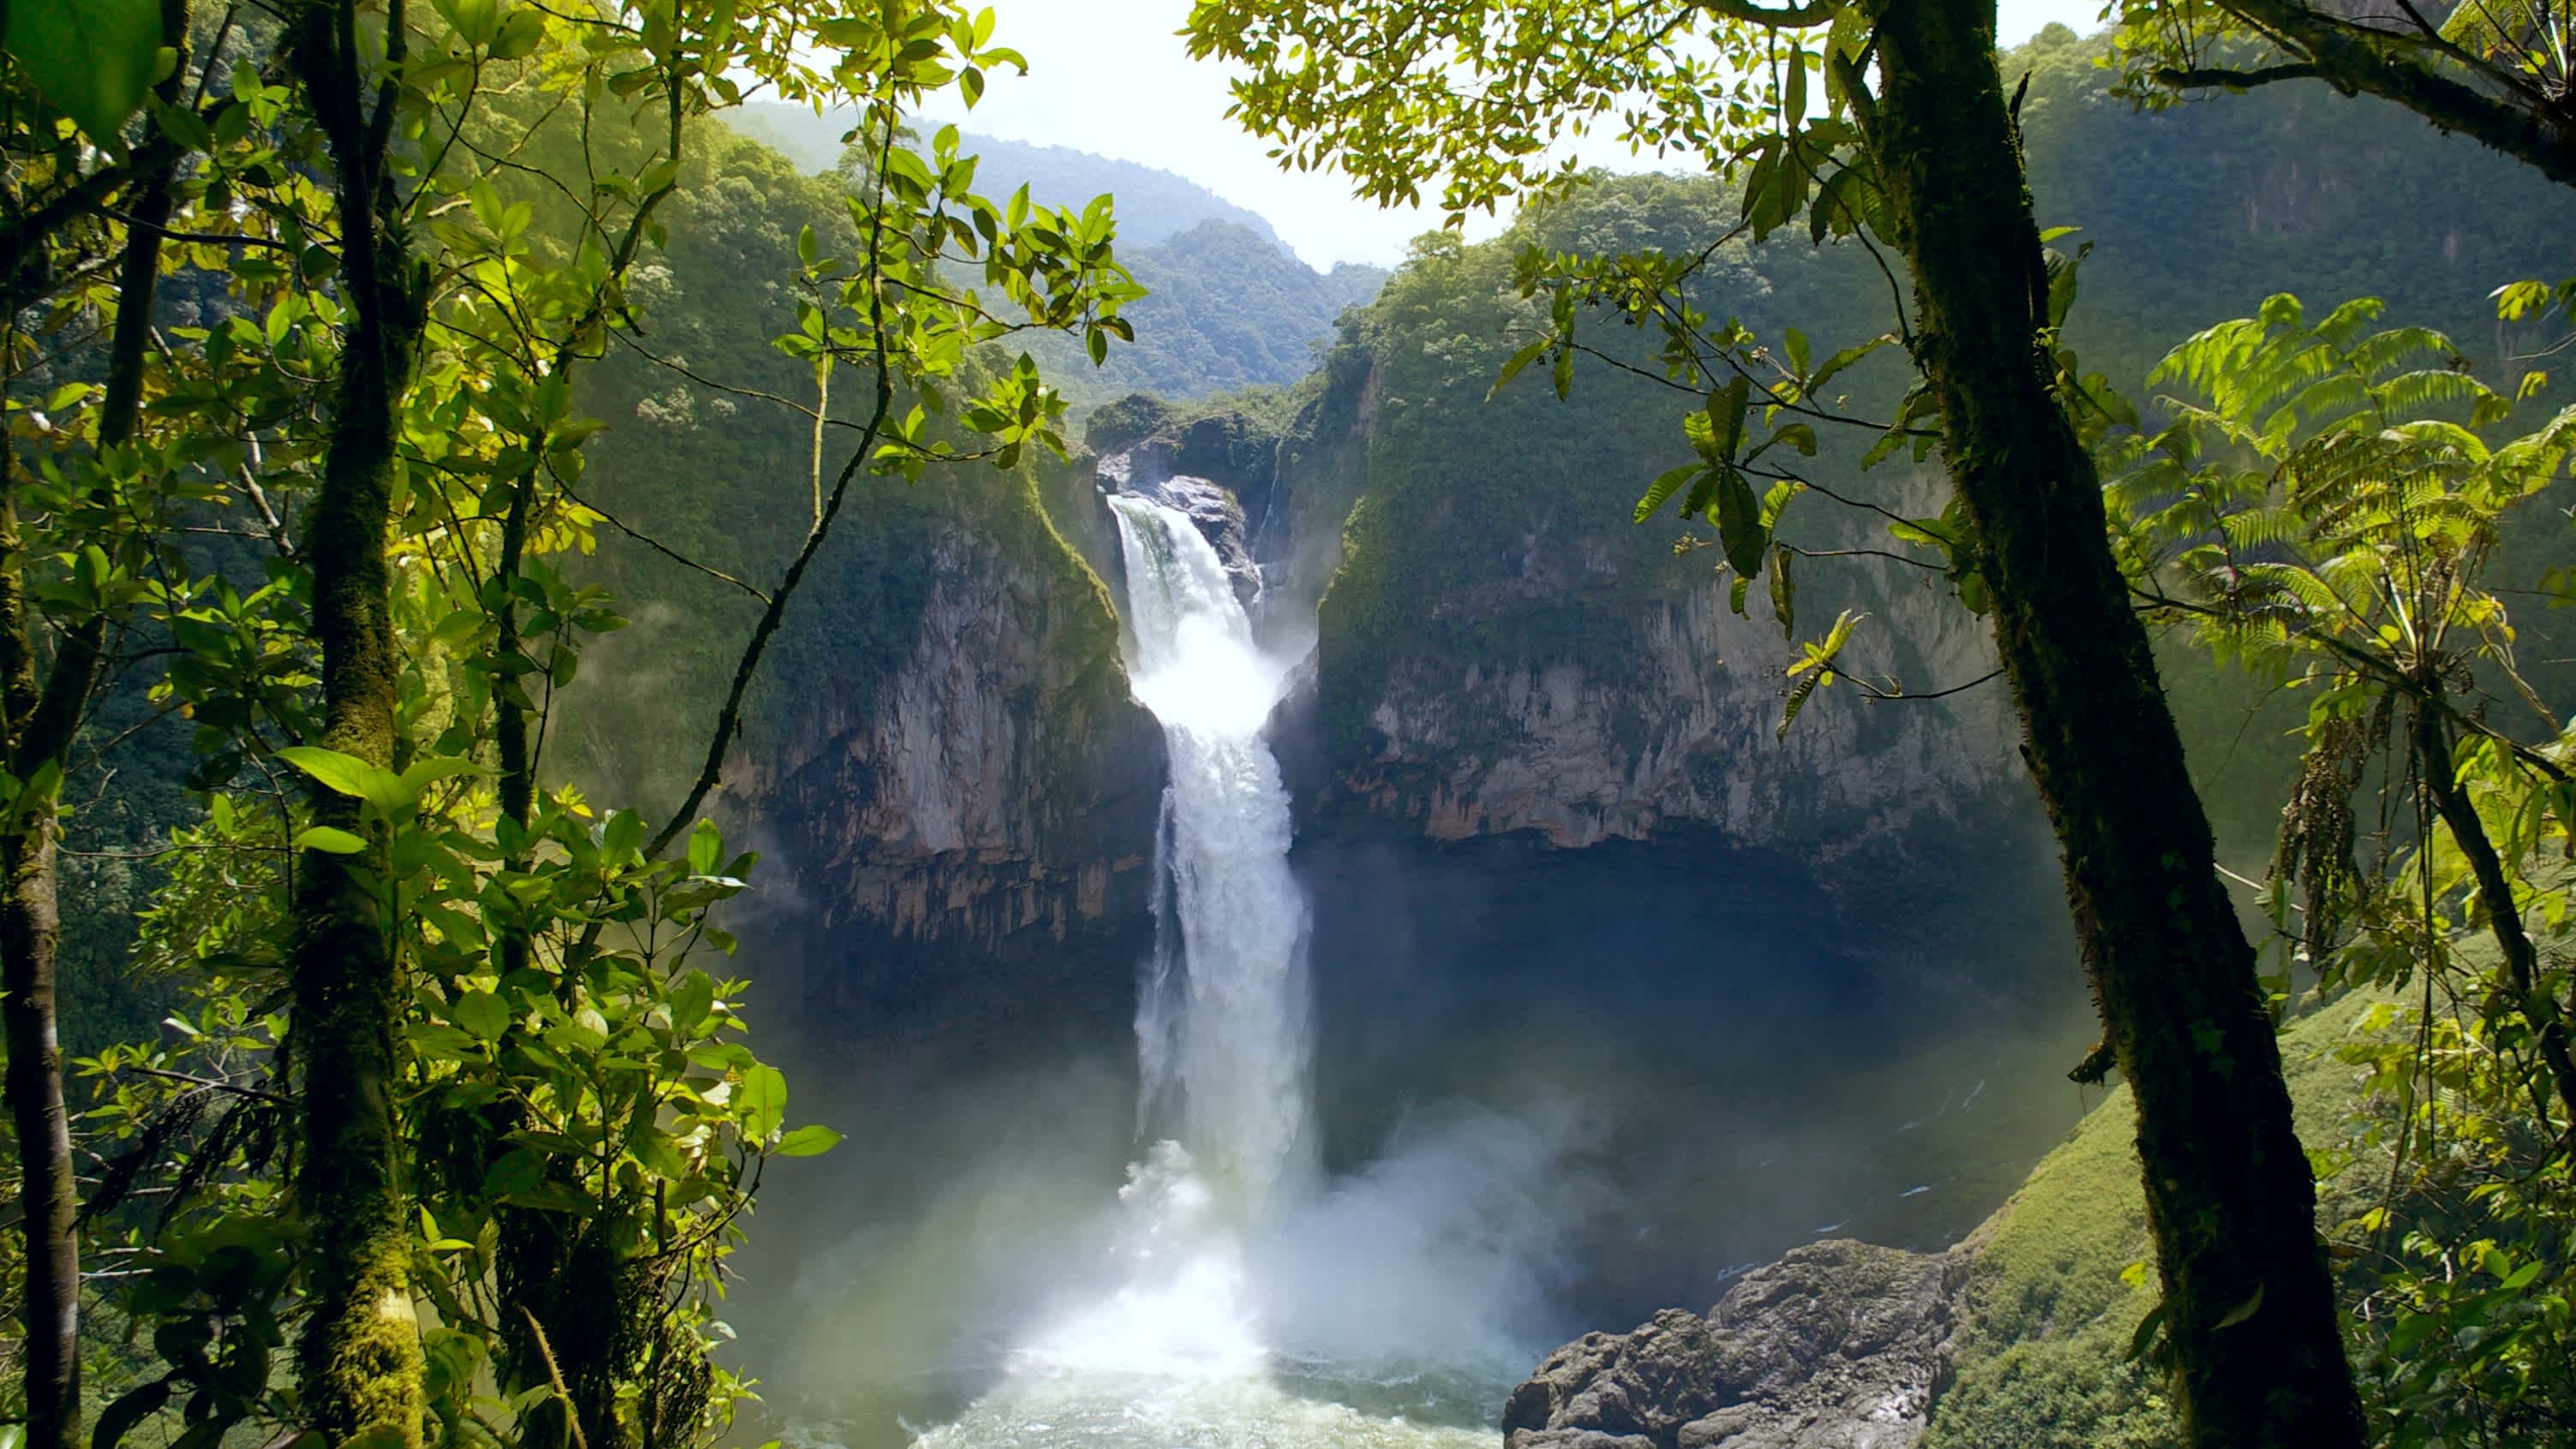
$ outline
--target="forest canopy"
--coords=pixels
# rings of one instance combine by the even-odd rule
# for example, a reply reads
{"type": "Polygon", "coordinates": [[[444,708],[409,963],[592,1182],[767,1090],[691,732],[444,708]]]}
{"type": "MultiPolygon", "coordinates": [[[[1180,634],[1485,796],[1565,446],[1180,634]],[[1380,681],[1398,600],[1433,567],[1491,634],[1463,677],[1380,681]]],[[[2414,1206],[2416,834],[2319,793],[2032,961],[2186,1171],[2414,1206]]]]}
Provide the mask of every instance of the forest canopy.
{"type": "MultiPolygon", "coordinates": [[[[1363,502],[1327,522],[1346,552],[1323,603],[1326,750],[1363,751],[1389,661],[1426,640],[1481,662],[1501,619],[1550,648],[1611,655],[1634,642],[1595,605],[1619,589],[1716,587],[1780,641],[1774,745],[1825,699],[1901,707],[1989,684],[2007,694],[2050,825],[2103,1035],[2073,1074],[2134,1101],[2153,1306],[2116,1328],[2123,1423],[2158,1385],[2194,1446],[2545,1443],[2576,1417],[2576,1021],[2565,927],[2576,819],[2562,642],[2576,412],[2552,371],[2576,283],[2509,269],[2554,245],[2567,211],[2505,208],[2374,229],[2374,207],[2436,205],[2465,173],[2410,128],[2377,196],[2271,193],[2237,93],[2298,85],[2302,131],[2376,145],[2410,116],[2565,187],[2567,17],[2544,5],[2375,20],[2281,0],[2116,5],[2108,41],[2053,30],[1999,61],[1992,0],[1650,3],[1196,0],[1192,51],[1240,67],[1235,114],[1294,167],[1339,168],[1368,199],[1520,214],[1496,244],[1431,233],[1398,273],[1309,270],[1239,218],[1163,224],[1212,198],[1155,191],[1145,247],[1106,196],[924,118],[1029,68],[991,11],[941,0],[838,7],[797,0],[8,0],[0,260],[8,454],[0,490],[0,932],[12,1221],[0,1266],[14,1327],[0,1414],[27,1445],[702,1446],[735,1437],[757,1368],[726,1356],[721,1296],[766,1173],[842,1143],[764,1056],[737,911],[766,877],[723,800],[827,658],[860,716],[899,675],[952,533],[1026,543],[1046,610],[1111,609],[1078,532],[1096,492],[1072,423],[1220,419],[1291,466],[1328,403],[1366,417],[1363,502]],[[2220,665],[2283,695],[2285,798],[2214,799],[2184,753],[2220,665]],[[1576,506],[1630,531],[1568,603],[1477,615],[1496,563],[1576,506]],[[1932,680],[1868,606],[1861,568],[1931,591],[1992,640],[1992,676],[1932,680]],[[2339,1002],[2362,1100],[2331,1142],[2296,1127],[2279,1034],[2339,1002]],[[831,170],[778,157],[733,123],[770,99],[834,137],[831,170]],[[2439,229],[2446,267],[2495,271],[2466,315],[2426,276],[2360,295],[2439,229]],[[1609,177],[1559,162],[1586,130],[1614,133],[1692,175],[1609,177]],[[2218,834],[2278,821],[2269,873],[2244,911],[2218,834]],[[1274,389],[1184,409],[1114,396],[1274,389]]],[[[2003,1424],[2047,1395],[1993,1358],[1964,1396],[2003,1424]]],[[[1127,680],[1086,669],[1041,704],[1077,732],[1127,680]]]]}

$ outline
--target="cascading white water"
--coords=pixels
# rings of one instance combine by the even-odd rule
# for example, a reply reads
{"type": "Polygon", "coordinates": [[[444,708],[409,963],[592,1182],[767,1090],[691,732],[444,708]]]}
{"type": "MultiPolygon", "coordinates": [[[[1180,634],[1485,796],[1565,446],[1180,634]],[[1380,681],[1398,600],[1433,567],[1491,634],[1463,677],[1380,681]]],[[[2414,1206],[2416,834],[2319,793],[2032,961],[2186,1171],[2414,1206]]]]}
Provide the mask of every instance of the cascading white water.
{"type": "Polygon", "coordinates": [[[1251,624],[1219,556],[1186,516],[1139,496],[1113,497],[1128,575],[1129,667],[1136,695],[1163,724],[1171,767],[1164,814],[1157,948],[1141,998],[1138,1025],[1145,1125],[1176,1125],[1177,1139],[1227,1213],[1257,1221],[1302,1179],[1311,1160],[1305,901],[1286,860],[1291,834],[1289,801],[1262,730],[1282,675],[1255,647],[1251,624]]]}
{"type": "MultiPolygon", "coordinates": [[[[1457,1150],[1463,1140],[1500,1141],[1491,1129],[1424,1142],[1425,1150],[1337,1189],[1321,1185],[1313,1120],[1306,899],[1289,866],[1290,803],[1263,729],[1287,671],[1263,654],[1219,555],[1186,515],[1141,496],[1113,495],[1126,572],[1126,661],[1135,694],[1162,722],[1171,767],[1157,849],[1156,948],[1143,973],[1137,1022],[1143,1159],[1131,1165],[1107,1242],[1106,1274],[1059,1303],[1010,1344],[1008,1377],[960,1419],[920,1438],[921,1449],[1165,1449],[1186,1445],[1275,1445],[1287,1449],[1460,1449],[1485,1442],[1482,1428],[1414,1423],[1394,1403],[1452,1413],[1460,1395],[1478,1420],[1510,1381],[1493,1370],[1517,1358],[1486,1332],[1495,1315],[1478,1290],[1515,1281],[1509,1192],[1478,1195],[1460,1212],[1451,1185],[1505,1158],[1457,1150]]],[[[1504,1175],[1517,1182],[1541,1171],[1534,1157],[1504,1175]]]]}
{"type": "Polygon", "coordinates": [[[1277,764],[1261,734],[1281,673],[1263,658],[1219,556],[1185,515],[1135,495],[1113,497],[1128,578],[1127,661],[1134,691],[1164,726],[1170,769],[1157,854],[1156,947],[1140,987],[1140,1129],[1172,1132],[1130,1168],[1116,1232],[1119,1284],[1019,1347],[1021,1360],[1054,1368],[1192,1377],[1234,1377],[1259,1366],[1264,1354],[1246,1267],[1245,1238],[1294,1196],[1311,1171],[1306,901],[1286,862],[1292,820],[1277,764]]]}

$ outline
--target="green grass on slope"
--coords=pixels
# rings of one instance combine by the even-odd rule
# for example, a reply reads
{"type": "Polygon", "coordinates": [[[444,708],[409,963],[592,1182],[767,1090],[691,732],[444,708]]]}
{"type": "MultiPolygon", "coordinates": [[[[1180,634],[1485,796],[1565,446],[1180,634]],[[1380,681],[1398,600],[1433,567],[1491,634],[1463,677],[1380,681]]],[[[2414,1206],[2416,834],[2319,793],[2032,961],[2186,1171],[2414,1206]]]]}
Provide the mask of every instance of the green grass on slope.
{"type": "MultiPolygon", "coordinates": [[[[2137,1326],[2157,1300],[2151,1270],[2124,1282],[2125,1271],[2150,1259],[2129,1091],[2117,1087],[2032,1174],[2021,1190],[1970,1239],[1978,1248],[1971,1326],[1959,1356],[1956,1382],[1940,1401],[1921,1449],[2141,1449],[2178,1444],[2171,1414],[2153,1374],[2125,1360],[2137,1326]]],[[[2284,1063],[2302,1139],[2312,1146],[2341,1140],[2358,1100],[2360,1071],[2334,1056],[2378,998],[2355,992],[2291,1025],[2281,1037],[2284,1063]]],[[[2320,1217],[2337,1222],[2347,1214],[2328,1186],[2320,1217]]]]}

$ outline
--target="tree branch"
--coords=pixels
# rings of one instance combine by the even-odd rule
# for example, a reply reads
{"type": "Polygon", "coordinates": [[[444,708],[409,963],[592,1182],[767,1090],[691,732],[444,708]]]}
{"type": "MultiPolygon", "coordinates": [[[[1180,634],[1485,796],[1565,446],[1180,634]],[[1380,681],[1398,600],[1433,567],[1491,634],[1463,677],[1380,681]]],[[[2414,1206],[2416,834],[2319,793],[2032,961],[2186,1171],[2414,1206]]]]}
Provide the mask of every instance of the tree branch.
{"type": "Polygon", "coordinates": [[[2194,68],[2163,67],[2153,72],[2156,83],[2174,89],[2193,89],[2217,87],[2240,91],[2287,80],[2323,78],[2316,66],[2305,64],[2285,64],[2246,70],[2206,67],[2194,68]]]}
{"type": "MultiPolygon", "coordinates": [[[[2411,56],[2389,53],[2407,39],[2353,28],[2306,0],[2220,0],[2228,12],[2301,51],[2318,78],[2346,92],[2366,92],[2411,108],[2440,130],[2461,134],[2533,167],[2560,185],[2576,186],[2576,140],[2537,111],[2484,92],[2411,56]]],[[[2472,72],[2510,90],[2519,79],[2479,64],[2472,72]]]]}
{"type": "Polygon", "coordinates": [[[1773,29],[1802,29],[1823,25],[1831,21],[1841,6],[1830,0],[1813,0],[1809,3],[1775,10],[1744,0],[1697,0],[1699,8],[1718,17],[1773,29]]]}

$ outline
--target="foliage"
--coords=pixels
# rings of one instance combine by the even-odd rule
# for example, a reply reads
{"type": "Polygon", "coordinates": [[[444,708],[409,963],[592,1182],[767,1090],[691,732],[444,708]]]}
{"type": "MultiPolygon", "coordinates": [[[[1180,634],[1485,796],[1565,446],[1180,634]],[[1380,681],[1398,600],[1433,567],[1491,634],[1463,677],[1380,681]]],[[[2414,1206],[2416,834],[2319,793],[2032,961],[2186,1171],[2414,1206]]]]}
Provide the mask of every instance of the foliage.
{"type": "MultiPolygon", "coordinates": [[[[2037,1165],[2014,1196],[1962,1244],[1972,1256],[1968,1325],[1957,1355],[1957,1378],[1935,1405],[1925,1449],[2011,1444],[2053,1449],[2170,1445],[2176,1441],[2167,1406],[2151,1368],[2132,1355],[2138,1327],[2156,1303],[2144,1260],[2150,1252],[2134,1142],[2134,1113],[2126,1087],[2116,1087],[2037,1165]]],[[[2354,1137],[2375,1120],[2369,1094],[2344,1057],[2353,1049],[2371,1050],[2404,1034],[2385,1029],[2386,996],[2364,990],[2315,1006],[2285,1023],[2282,1055],[2304,1141],[2335,1144],[2346,1171],[2326,1185],[2319,1223],[2333,1228],[2365,1205],[2385,1158],[2354,1137]]]]}
{"type": "Polygon", "coordinates": [[[2165,429],[2121,445],[2133,466],[2112,490],[2132,564],[2154,606],[2191,617],[2206,649],[2283,679],[2307,695],[2304,770],[2283,819],[2269,900],[2284,941],[2298,944],[2325,983],[2399,993],[2421,980],[2421,1003],[2376,1011],[2378,1033],[2349,1053],[2384,1109],[2365,1120],[2364,1140],[2386,1157],[2384,1195],[2357,1218],[2369,1248],[2360,1298],[2362,1355],[2387,1443],[2538,1442],[2576,1413],[2564,1249],[2572,1205],[2568,1157],[2576,1132],[2576,1061],[2569,1060],[2565,873],[2536,864],[2564,851],[2575,810],[2561,723],[2522,668],[2511,599],[2567,600],[2563,580],[2499,577],[2505,530],[2563,487],[2576,453],[2576,407],[2499,440],[2514,401],[2468,373],[2446,337],[2420,328],[2373,330],[2380,304],[2356,300],[2314,323],[2285,295],[2179,346],[2156,375],[2189,386],[2165,429]]]}
{"type": "MultiPolygon", "coordinates": [[[[120,671],[151,661],[155,713],[190,720],[204,819],[170,838],[136,963],[184,999],[161,1040],[106,1048],[81,1064],[103,1099],[84,1132],[109,1155],[83,1216],[111,1313],[151,1343],[96,1426],[101,1447],[164,1415],[194,1444],[323,1412],[311,1361],[299,1392],[271,1361],[294,1332],[319,1333],[314,1286],[349,1200],[306,1192],[321,1150],[292,1130],[349,1023],[308,1020],[285,946],[313,932],[294,883],[328,867],[356,884],[345,910],[388,951],[399,975],[387,1084],[400,1173],[421,1195],[399,1206],[391,1281],[411,1283],[435,1322],[386,1371],[421,1373],[435,1441],[687,1444],[720,1434],[750,1381],[712,1359],[722,1269],[767,1159],[824,1151],[836,1134],[787,1123],[785,1081],[749,1051],[717,912],[752,868],[698,812],[733,742],[764,651],[853,482],[1061,452],[1064,405],[1027,358],[991,355],[1020,332],[1070,330],[1100,359],[1137,291],[1112,255],[1107,201],[1072,210],[981,197],[949,130],[923,156],[881,142],[836,227],[804,230],[779,273],[796,295],[769,312],[782,354],[818,385],[843,369],[871,384],[856,439],[829,473],[817,429],[809,516],[749,635],[695,785],[658,831],[634,810],[597,811],[568,783],[537,789],[549,730],[576,713],[584,650],[623,623],[606,591],[575,573],[607,518],[579,498],[588,446],[607,424],[579,406],[591,366],[636,334],[699,116],[735,103],[751,78],[803,100],[855,103],[882,139],[930,94],[1020,59],[991,41],[992,17],[938,2],[837,17],[789,3],[644,4],[565,11],[461,1],[406,15],[379,52],[355,49],[355,6],[301,6],[285,27],[223,21],[124,140],[174,172],[166,224],[100,204],[145,174],[71,144],[72,131],[10,72],[11,183],[46,253],[10,276],[44,307],[42,332],[9,328],[11,501],[27,532],[9,560],[58,638],[113,637],[120,671]],[[359,357],[389,332],[421,360],[388,378],[389,576],[361,607],[391,628],[395,736],[376,759],[320,745],[323,674],[349,641],[316,630],[317,517],[354,476],[325,470],[366,423],[359,357]],[[193,305],[138,368],[95,381],[94,327],[144,313],[131,282],[92,258],[152,257],[193,305]],[[100,427],[125,377],[140,389],[146,426],[129,442],[100,427]],[[370,136],[402,158],[382,188],[347,183],[370,136]]],[[[14,840],[65,785],[53,762],[3,781],[14,840]]]]}
{"type": "Polygon", "coordinates": [[[2220,88],[2240,90],[2295,81],[2321,81],[2347,95],[2365,92],[2403,105],[2446,132],[2460,133],[2538,170],[2560,185],[2576,185],[2576,148],[2568,144],[2571,21],[2561,7],[2533,0],[2356,14],[2310,0],[2131,0],[2117,8],[2127,92],[2145,104],[2166,104],[2175,92],[2220,88]]]}

